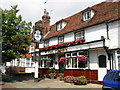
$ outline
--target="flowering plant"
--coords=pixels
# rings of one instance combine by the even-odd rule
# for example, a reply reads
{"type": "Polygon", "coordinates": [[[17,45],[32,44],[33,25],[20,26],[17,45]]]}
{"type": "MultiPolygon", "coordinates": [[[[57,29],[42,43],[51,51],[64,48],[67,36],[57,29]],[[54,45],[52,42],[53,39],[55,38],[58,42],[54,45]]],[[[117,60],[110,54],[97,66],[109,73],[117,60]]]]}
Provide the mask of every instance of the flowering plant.
{"type": "Polygon", "coordinates": [[[64,77],[63,76],[59,76],[60,80],[63,81],[64,79],[64,77]]]}
{"type": "Polygon", "coordinates": [[[74,42],[78,43],[82,43],[86,40],[84,39],[79,39],[74,42]]]}
{"type": "Polygon", "coordinates": [[[46,64],[47,63],[50,63],[52,61],[50,60],[52,59],[49,58],[45,59],[46,64]]]}
{"type": "Polygon", "coordinates": [[[64,73],[59,73],[59,76],[60,80],[64,80],[64,73]]]}
{"type": "Polygon", "coordinates": [[[75,84],[87,84],[87,80],[85,76],[78,76],[80,77],[75,77],[73,81],[75,84]]]}
{"type": "Polygon", "coordinates": [[[74,76],[65,76],[64,79],[65,82],[73,82],[75,78],[74,76]]]}
{"type": "Polygon", "coordinates": [[[60,48],[62,45],[62,47],[65,46],[69,46],[75,44],[82,43],[86,40],[84,39],[78,39],[80,40],[70,41],[72,42],[67,42],[55,45],[49,46],[42,48],[40,48],[40,52],[41,51],[47,50],[55,48],[60,48]]]}
{"type": "Polygon", "coordinates": [[[79,61],[77,62],[86,62],[87,60],[86,61],[87,57],[85,55],[82,55],[78,56],[78,58],[79,61]]]}
{"type": "Polygon", "coordinates": [[[59,62],[63,63],[67,63],[67,60],[66,62],[67,58],[65,57],[61,57],[59,62]]]}

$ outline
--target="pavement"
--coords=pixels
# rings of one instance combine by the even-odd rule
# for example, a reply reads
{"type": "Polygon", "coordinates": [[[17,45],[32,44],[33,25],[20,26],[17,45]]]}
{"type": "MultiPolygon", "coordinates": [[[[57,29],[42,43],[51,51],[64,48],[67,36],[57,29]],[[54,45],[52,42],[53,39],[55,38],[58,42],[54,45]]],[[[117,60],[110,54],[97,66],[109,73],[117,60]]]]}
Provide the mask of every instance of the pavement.
{"type": "Polygon", "coordinates": [[[7,83],[9,82],[6,82],[0,85],[0,87],[1,85],[3,89],[2,90],[6,89],[7,88],[14,88],[11,90],[17,90],[18,88],[21,89],[19,88],[23,89],[21,88],[27,88],[24,90],[27,90],[29,88],[30,89],[35,88],[33,89],[42,88],[40,90],[43,88],[43,89],[47,90],[44,88],[50,88],[48,89],[52,88],[51,90],[53,90],[54,87],[56,89],[57,88],[58,89],[62,88],[71,90],[71,89],[75,90],[73,89],[79,89],[80,90],[81,87],[82,89],[81,90],[85,89],[85,90],[89,89],[90,90],[102,90],[101,87],[102,89],[102,85],[89,83],[90,84],[84,85],[75,85],[72,83],[65,83],[64,81],[60,81],[58,77],[58,79],[50,79],[46,78],[38,82],[34,82],[34,80],[27,80],[19,82],[20,81],[11,82],[7,83]]]}

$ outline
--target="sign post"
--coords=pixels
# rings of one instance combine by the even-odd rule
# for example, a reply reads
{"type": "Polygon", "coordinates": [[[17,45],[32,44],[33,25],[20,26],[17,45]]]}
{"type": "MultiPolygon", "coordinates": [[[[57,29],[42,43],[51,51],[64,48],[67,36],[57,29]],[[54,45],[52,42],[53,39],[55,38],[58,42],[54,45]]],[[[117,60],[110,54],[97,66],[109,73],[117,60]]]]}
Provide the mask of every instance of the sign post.
{"type": "Polygon", "coordinates": [[[34,82],[39,82],[38,71],[39,66],[38,63],[40,61],[40,57],[39,46],[40,43],[42,38],[42,33],[43,27],[41,26],[36,25],[34,26],[33,27],[33,38],[34,42],[36,45],[36,46],[35,50],[33,54],[34,56],[33,55],[34,58],[33,59],[35,63],[34,76],[34,82]]]}

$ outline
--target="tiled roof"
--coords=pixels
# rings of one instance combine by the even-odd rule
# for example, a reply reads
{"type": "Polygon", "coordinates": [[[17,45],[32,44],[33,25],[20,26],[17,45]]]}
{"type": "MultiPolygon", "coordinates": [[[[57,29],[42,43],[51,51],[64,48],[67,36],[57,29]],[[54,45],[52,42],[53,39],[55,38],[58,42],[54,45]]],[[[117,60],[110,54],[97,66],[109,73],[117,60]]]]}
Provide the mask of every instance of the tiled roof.
{"type": "MultiPolygon", "coordinates": [[[[61,35],[72,31],[75,30],[87,27],[88,26],[89,26],[103,22],[108,21],[113,21],[119,19],[120,19],[120,13],[119,9],[120,5],[120,2],[102,2],[102,3],[95,5],[91,7],[89,7],[84,10],[73,15],[67,18],[61,20],[64,21],[68,22],[67,23],[67,26],[66,24],[65,28],[58,32],[57,30],[56,32],[56,24],[52,25],[51,28],[50,33],[43,39],[47,39],[52,37],[61,35]],[[82,13],[88,10],[90,10],[91,9],[95,11],[95,15],[90,20],[83,22],[82,18],[82,16],[83,18],[82,13]]],[[[57,22],[59,22],[58,20],[57,22]]]]}

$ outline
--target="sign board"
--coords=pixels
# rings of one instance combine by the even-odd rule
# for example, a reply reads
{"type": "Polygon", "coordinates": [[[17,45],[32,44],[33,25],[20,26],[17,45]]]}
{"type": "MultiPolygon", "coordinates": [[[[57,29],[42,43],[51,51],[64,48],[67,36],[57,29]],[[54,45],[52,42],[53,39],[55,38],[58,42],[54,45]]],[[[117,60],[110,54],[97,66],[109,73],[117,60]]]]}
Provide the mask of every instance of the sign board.
{"type": "Polygon", "coordinates": [[[40,42],[41,38],[42,38],[40,30],[36,30],[34,34],[34,38],[35,42],[40,42]]]}

